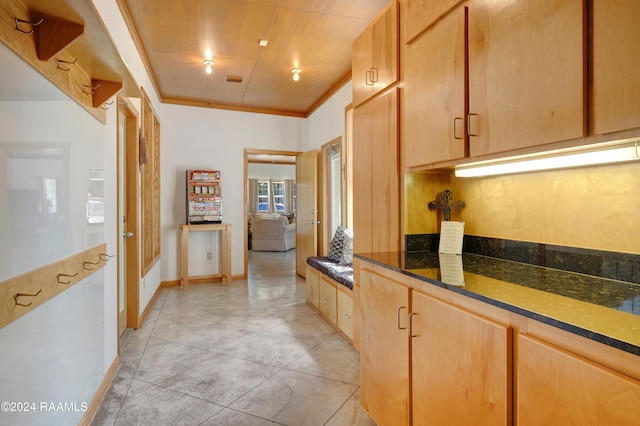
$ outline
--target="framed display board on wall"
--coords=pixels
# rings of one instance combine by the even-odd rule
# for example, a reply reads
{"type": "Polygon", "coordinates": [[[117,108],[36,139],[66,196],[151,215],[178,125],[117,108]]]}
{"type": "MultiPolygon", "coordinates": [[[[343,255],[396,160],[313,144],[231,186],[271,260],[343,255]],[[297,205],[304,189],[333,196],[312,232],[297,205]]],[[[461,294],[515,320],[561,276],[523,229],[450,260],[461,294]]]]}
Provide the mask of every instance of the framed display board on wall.
{"type": "Polygon", "coordinates": [[[141,219],[142,241],[142,278],[146,275],[160,257],[160,177],[159,173],[160,167],[160,124],[146,93],[142,90],[143,94],[142,111],[142,129],[140,143],[146,146],[146,163],[141,164],[141,175],[142,180],[141,187],[141,198],[142,212],[141,219]]]}

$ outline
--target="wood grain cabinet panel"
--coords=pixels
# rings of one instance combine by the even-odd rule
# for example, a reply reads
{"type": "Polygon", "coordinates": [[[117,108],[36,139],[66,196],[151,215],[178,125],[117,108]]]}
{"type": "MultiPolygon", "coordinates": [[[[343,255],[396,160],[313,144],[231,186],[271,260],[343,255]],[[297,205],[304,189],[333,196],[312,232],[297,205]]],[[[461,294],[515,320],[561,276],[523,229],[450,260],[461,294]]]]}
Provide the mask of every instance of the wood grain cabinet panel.
{"type": "Polygon", "coordinates": [[[320,295],[319,288],[321,279],[318,273],[314,272],[313,268],[307,267],[306,280],[306,298],[311,304],[317,308],[319,308],[320,302],[320,295]]]}
{"type": "Polygon", "coordinates": [[[353,102],[354,106],[359,105],[374,95],[380,92],[399,79],[398,32],[398,2],[393,0],[376,19],[354,42],[352,50],[352,80],[353,102]]]}
{"type": "Polygon", "coordinates": [[[398,127],[398,96],[397,89],[392,89],[355,109],[353,120],[353,150],[354,160],[353,169],[354,185],[353,204],[354,252],[376,252],[397,251],[400,245],[399,166],[398,127]]]}
{"type": "Polygon", "coordinates": [[[329,321],[335,325],[337,325],[337,289],[326,281],[321,278],[319,286],[319,310],[329,321]]]}
{"type": "Polygon", "coordinates": [[[367,270],[361,270],[361,305],[362,309],[361,338],[361,403],[378,425],[407,425],[409,420],[409,347],[406,318],[409,307],[409,288],[401,284],[367,270]]]}
{"type": "Polygon", "coordinates": [[[511,330],[507,326],[493,322],[413,290],[412,295],[411,321],[412,413],[413,425],[442,425],[449,424],[494,426],[511,424],[511,330]]]}
{"type": "Polygon", "coordinates": [[[585,13],[583,0],[529,0],[498,2],[491,0],[473,0],[468,3],[469,61],[469,149],[472,157],[583,137],[586,133],[585,106],[585,13]]]}
{"type": "Polygon", "coordinates": [[[409,42],[418,35],[426,28],[435,22],[439,18],[460,4],[465,0],[402,0],[401,26],[403,29],[405,43],[409,42]]]}
{"type": "Polygon", "coordinates": [[[459,8],[436,25],[406,48],[404,66],[405,79],[402,114],[404,166],[409,168],[448,160],[464,158],[466,154],[467,135],[466,130],[466,89],[465,52],[466,8],[459,8]]]}
{"type": "Polygon", "coordinates": [[[339,289],[337,292],[337,304],[338,308],[337,313],[337,324],[339,329],[353,342],[353,295],[349,295],[339,289]]]}
{"type": "Polygon", "coordinates": [[[601,134],[640,127],[640,80],[639,76],[640,62],[640,26],[638,22],[640,15],[640,2],[636,0],[593,0],[593,41],[594,59],[593,63],[594,87],[593,109],[594,133],[601,134]]]}
{"type": "Polygon", "coordinates": [[[518,335],[518,375],[517,408],[518,426],[555,424],[578,425],[640,425],[640,382],[537,339],[524,335],[518,335]]]}

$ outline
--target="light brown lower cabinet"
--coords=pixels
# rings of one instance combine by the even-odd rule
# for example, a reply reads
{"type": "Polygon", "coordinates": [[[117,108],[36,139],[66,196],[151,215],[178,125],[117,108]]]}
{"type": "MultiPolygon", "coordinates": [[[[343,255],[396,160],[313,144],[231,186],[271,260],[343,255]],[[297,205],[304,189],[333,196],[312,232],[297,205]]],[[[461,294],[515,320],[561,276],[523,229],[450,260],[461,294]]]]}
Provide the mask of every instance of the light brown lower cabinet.
{"type": "Polygon", "coordinates": [[[360,279],[361,327],[360,331],[361,403],[378,426],[393,425],[407,425],[409,421],[409,341],[407,331],[407,319],[410,289],[399,281],[392,280],[365,269],[361,271],[360,279]]]}
{"type": "Polygon", "coordinates": [[[410,327],[411,339],[411,389],[413,425],[485,425],[489,426],[510,424],[511,412],[511,348],[511,328],[483,318],[418,292],[412,290],[410,327]]]}
{"type": "MultiPolygon", "coordinates": [[[[314,273],[311,274],[307,273],[306,280],[306,299],[314,306],[319,309],[320,305],[320,283],[321,279],[319,275],[314,273]]],[[[306,269],[309,271],[309,268],[306,269]]]]}
{"type": "Polygon", "coordinates": [[[640,425],[640,357],[472,298],[424,282],[384,267],[357,259],[354,272],[359,279],[359,301],[355,304],[360,336],[361,370],[361,403],[378,426],[401,425],[519,425],[640,425]]]}
{"type": "Polygon", "coordinates": [[[307,300],[334,328],[351,342],[353,342],[354,330],[354,320],[353,291],[347,287],[338,283],[314,268],[306,266],[306,296],[307,300]]]}
{"type": "Polygon", "coordinates": [[[518,335],[518,372],[517,411],[518,425],[550,425],[554,424],[571,425],[640,425],[640,382],[570,352],[538,339],[524,335],[518,335]]]}
{"type": "Polygon", "coordinates": [[[511,418],[511,328],[485,319],[409,288],[400,282],[364,269],[361,273],[361,301],[362,305],[361,344],[361,403],[378,426],[393,425],[508,425],[511,418]]]}
{"type": "Polygon", "coordinates": [[[333,286],[327,282],[321,279],[319,286],[319,307],[320,311],[332,324],[337,325],[337,289],[333,286]]]}

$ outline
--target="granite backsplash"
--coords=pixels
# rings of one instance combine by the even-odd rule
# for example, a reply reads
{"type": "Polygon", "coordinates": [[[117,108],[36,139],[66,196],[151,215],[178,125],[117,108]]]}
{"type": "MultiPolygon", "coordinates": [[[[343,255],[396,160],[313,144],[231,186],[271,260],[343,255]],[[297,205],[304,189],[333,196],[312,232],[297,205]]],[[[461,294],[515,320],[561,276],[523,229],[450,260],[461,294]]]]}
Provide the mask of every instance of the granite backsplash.
{"type": "MultiPolygon", "coordinates": [[[[640,284],[640,255],[546,244],[467,235],[465,235],[463,242],[463,253],[469,253],[528,264],[632,283],[640,284]]],[[[439,234],[415,234],[405,236],[405,252],[409,253],[422,252],[438,252],[439,234]]]]}

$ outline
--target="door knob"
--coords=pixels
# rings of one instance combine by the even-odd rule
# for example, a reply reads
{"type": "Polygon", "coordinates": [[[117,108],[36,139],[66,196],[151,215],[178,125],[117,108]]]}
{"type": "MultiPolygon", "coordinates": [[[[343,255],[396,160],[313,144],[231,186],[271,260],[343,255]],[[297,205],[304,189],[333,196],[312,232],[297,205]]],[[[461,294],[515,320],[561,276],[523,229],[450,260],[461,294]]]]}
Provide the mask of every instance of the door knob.
{"type": "Polygon", "coordinates": [[[133,237],[134,234],[131,232],[123,232],[122,236],[125,238],[129,238],[133,237]]]}

